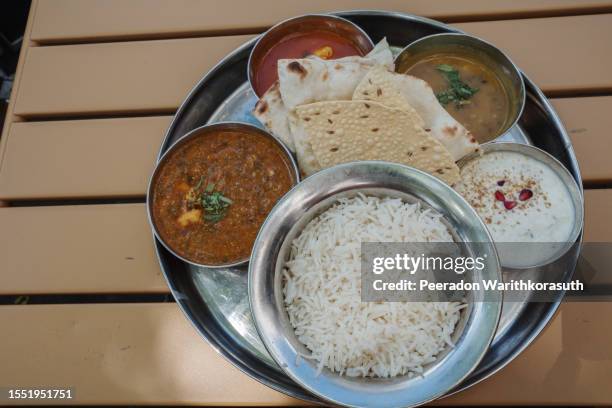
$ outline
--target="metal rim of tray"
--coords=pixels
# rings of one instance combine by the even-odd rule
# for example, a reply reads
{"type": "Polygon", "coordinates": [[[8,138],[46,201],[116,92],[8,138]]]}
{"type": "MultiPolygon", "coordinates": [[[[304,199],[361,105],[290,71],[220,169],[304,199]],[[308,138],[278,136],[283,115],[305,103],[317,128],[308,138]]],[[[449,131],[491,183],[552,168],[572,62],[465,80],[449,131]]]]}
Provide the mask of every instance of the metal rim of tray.
{"type": "MultiPolygon", "coordinates": [[[[304,390],[255,354],[236,346],[231,336],[215,320],[208,306],[200,296],[189,277],[185,265],[171,254],[154,238],[156,253],[163,273],[173,296],[184,314],[201,336],[219,353],[244,373],[269,387],[292,397],[315,403],[322,403],[319,399],[304,390]]],[[[215,114],[217,107],[233,94],[246,81],[246,67],[241,78],[235,73],[221,80],[221,84],[208,92],[204,92],[212,83],[219,82],[229,67],[246,63],[249,52],[257,40],[257,36],[230,53],[209,71],[194,87],[180,106],[167,131],[159,152],[158,159],[172,144],[189,130],[206,123],[215,114]],[[211,95],[215,90],[224,94],[218,102],[211,95]]],[[[508,339],[492,347],[479,367],[459,386],[450,392],[447,396],[464,390],[498,372],[516,357],[538,336],[555,314],[563,298],[562,292],[554,303],[529,303],[514,323],[516,333],[505,334],[508,339]]],[[[540,141],[544,146],[536,144],[555,156],[567,167],[582,189],[582,182],[578,165],[570,140],[558,116],[541,91],[523,73],[531,112],[526,108],[523,115],[532,114],[546,122],[547,127],[540,129],[536,125],[534,132],[540,135],[554,134],[555,143],[545,140],[540,141]]],[[[371,35],[370,21],[385,20],[383,31],[401,26],[405,33],[398,42],[385,33],[391,44],[404,46],[417,38],[433,33],[462,31],[431,19],[403,13],[372,10],[355,10],[332,13],[353,21],[371,35]],[[418,35],[412,32],[417,26],[418,35]]],[[[568,268],[564,276],[565,281],[569,281],[573,274],[573,268],[568,268]]],[[[372,38],[376,42],[381,38],[372,38]]]]}

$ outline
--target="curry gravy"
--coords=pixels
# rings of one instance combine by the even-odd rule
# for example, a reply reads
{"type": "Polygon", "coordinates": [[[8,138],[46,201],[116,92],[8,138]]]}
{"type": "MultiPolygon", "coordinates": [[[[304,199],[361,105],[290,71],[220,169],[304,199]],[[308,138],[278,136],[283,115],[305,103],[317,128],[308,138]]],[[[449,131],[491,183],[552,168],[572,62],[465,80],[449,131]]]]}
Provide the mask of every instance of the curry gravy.
{"type": "Polygon", "coordinates": [[[498,76],[487,66],[473,59],[458,55],[451,55],[445,53],[431,55],[420,60],[403,72],[420,78],[428,82],[439,99],[439,94],[450,89],[449,81],[443,72],[439,70],[439,66],[449,66],[458,71],[460,80],[476,91],[474,94],[462,103],[449,102],[442,104],[449,113],[469,130],[480,143],[488,142],[500,135],[506,128],[512,117],[512,110],[510,98],[498,76]]]}
{"type": "Polygon", "coordinates": [[[291,166],[283,150],[271,139],[245,132],[229,131],[220,131],[213,134],[205,134],[188,141],[165,158],[152,192],[152,218],[163,241],[179,255],[195,263],[210,265],[220,265],[237,262],[248,258],[260,227],[274,205],[296,182],[291,166]]]}

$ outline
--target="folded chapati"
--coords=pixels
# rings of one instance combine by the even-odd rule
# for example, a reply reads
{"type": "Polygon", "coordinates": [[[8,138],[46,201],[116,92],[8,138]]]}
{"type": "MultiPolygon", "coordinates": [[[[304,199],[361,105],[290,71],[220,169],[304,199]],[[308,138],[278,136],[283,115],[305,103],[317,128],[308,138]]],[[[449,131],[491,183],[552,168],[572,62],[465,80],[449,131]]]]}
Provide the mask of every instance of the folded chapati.
{"type": "Polygon", "coordinates": [[[479,144],[469,131],[451,116],[439,103],[431,87],[427,82],[413,76],[389,72],[384,66],[376,66],[367,73],[357,87],[353,95],[353,99],[357,99],[377,101],[391,107],[405,109],[406,103],[416,110],[418,114],[423,120],[425,129],[434,138],[443,144],[451,154],[455,162],[470,153],[478,150],[479,144]]]}
{"type": "Polygon", "coordinates": [[[391,108],[376,102],[355,100],[351,101],[327,101],[298,106],[295,110],[298,124],[304,132],[304,142],[309,144],[317,164],[321,169],[345,162],[365,160],[381,160],[405,164],[426,172],[452,185],[460,180],[459,170],[447,149],[423,129],[418,122],[418,117],[400,109],[391,108]]]}
{"type": "Polygon", "coordinates": [[[376,65],[380,65],[392,70],[394,69],[393,58],[387,42],[383,39],[371,52],[364,57],[351,56],[335,60],[326,60],[316,57],[312,57],[301,59],[280,59],[277,64],[281,96],[287,109],[292,109],[298,105],[319,101],[336,100],[350,100],[356,87],[369,70],[376,65]]]}
{"type": "Polygon", "coordinates": [[[393,70],[393,58],[387,42],[384,38],[364,57],[347,57],[335,60],[324,60],[314,56],[304,59],[280,60],[278,65],[279,75],[283,72],[283,82],[278,81],[267,90],[255,106],[253,114],[268,130],[284,142],[290,150],[298,153],[298,160],[308,169],[314,165],[308,146],[301,145],[297,148],[292,129],[299,132],[299,126],[290,124],[290,109],[299,104],[325,100],[344,99],[351,99],[356,87],[365,74],[374,66],[381,65],[393,70]],[[289,65],[294,61],[301,67],[306,66],[308,71],[302,80],[300,75],[294,75],[289,72],[289,65]],[[317,78],[322,78],[319,84],[317,78]]]}
{"type": "Polygon", "coordinates": [[[253,115],[269,130],[285,144],[290,150],[295,152],[295,146],[288,122],[287,117],[289,113],[282,100],[278,81],[276,81],[261,98],[257,103],[253,111],[253,115]]]}

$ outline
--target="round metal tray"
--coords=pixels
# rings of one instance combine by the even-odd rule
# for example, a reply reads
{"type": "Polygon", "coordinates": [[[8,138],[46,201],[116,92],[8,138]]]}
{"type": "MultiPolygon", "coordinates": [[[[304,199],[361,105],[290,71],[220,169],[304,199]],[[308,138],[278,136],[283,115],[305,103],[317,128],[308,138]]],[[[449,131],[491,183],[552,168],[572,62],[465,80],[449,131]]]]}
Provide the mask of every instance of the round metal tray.
{"type": "MultiPolygon", "coordinates": [[[[220,353],[243,372],[272,388],[291,396],[313,402],[321,402],[288,378],[276,365],[266,351],[253,324],[248,299],[247,268],[205,269],[191,266],[174,257],[156,240],[155,245],[160,264],[174,298],[186,316],[202,336],[220,353]]],[[[250,113],[257,99],[247,81],[247,59],[256,39],[252,39],[227,56],[199,81],[182,104],[168,130],[160,150],[160,156],[177,140],[191,130],[207,123],[228,120],[242,121],[262,126],[250,113]]],[[[524,300],[504,303],[501,321],[490,349],[478,368],[452,393],[465,389],[495,373],[512,360],[533,341],[553,316],[563,298],[561,293],[557,300],[549,303],[529,302],[528,295],[524,300]]],[[[542,93],[526,76],[527,103],[518,125],[497,140],[534,144],[552,154],[566,166],[581,186],[581,179],[578,166],[570,140],[557,115],[542,93]]],[[[419,38],[436,33],[461,31],[429,19],[401,13],[362,10],[334,13],[351,20],[363,28],[375,43],[385,37],[394,49],[398,50],[419,38]]],[[[570,281],[577,259],[577,254],[569,262],[563,277],[565,281],[570,281]]],[[[511,279],[515,271],[504,271],[504,279],[511,279]]]]}

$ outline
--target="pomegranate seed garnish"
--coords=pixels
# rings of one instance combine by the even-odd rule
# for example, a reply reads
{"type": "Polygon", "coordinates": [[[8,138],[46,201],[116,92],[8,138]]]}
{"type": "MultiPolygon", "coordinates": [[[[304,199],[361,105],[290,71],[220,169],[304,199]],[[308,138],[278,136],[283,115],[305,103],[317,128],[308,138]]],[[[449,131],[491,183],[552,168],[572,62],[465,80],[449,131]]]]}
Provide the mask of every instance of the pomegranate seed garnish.
{"type": "Polygon", "coordinates": [[[495,193],[495,199],[499,201],[505,201],[505,197],[503,193],[501,191],[497,190],[495,193]]]}
{"type": "Polygon", "coordinates": [[[517,202],[515,201],[504,201],[504,205],[507,210],[510,210],[514,208],[517,204],[517,202]]]}
{"type": "Polygon", "coordinates": [[[519,194],[519,198],[522,202],[523,201],[530,199],[533,195],[533,192],[529,189],[523,189],[519,194]]]}
{"type": "Polygon", "coordinates": [[[497,180],[497,185],[499,186],[503,186],[505,184],[505,180],[499,180],[498,182],[497,180]]]}

